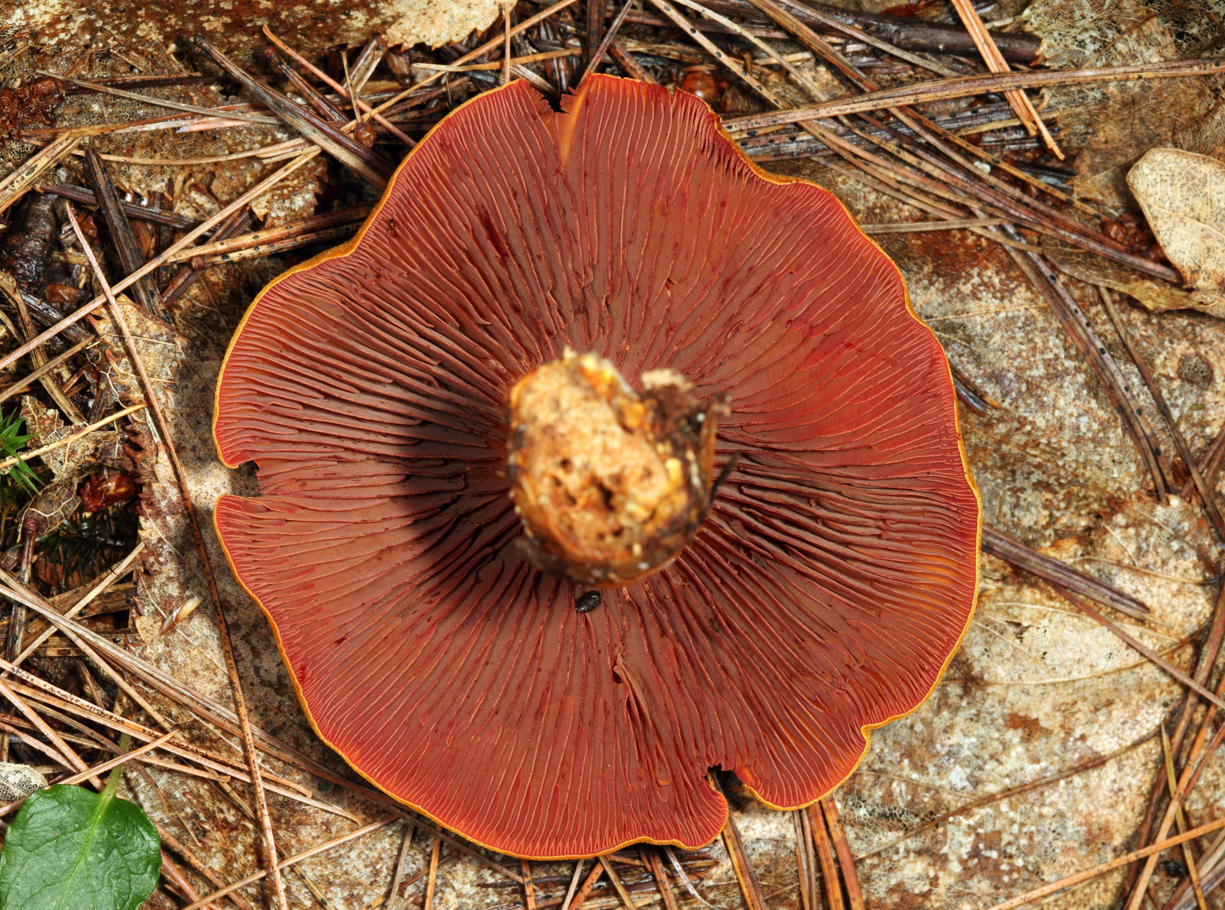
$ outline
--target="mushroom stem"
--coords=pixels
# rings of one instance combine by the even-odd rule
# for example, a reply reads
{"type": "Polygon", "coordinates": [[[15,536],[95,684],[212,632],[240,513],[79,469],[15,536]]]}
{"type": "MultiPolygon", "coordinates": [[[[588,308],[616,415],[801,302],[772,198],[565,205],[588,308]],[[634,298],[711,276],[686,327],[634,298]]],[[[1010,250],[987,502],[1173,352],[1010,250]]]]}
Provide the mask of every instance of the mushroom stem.
{"type": "Polygon", "coordinates": [[[524,527],[523,550],[534,564],[585,585],[623,585],[655,571],[673,559],[696,533],[713,494],[711,475],[717,418],[727,410],[724,401],[699,402],[686,379],[673,370],[654,370],[642,375],[643,393],[635,392],[610,362],[593,353],[576,354],[568,350],[562,357],[531,372],[518,381],[510,393],[508,468],[511,495],[524,527]]]}

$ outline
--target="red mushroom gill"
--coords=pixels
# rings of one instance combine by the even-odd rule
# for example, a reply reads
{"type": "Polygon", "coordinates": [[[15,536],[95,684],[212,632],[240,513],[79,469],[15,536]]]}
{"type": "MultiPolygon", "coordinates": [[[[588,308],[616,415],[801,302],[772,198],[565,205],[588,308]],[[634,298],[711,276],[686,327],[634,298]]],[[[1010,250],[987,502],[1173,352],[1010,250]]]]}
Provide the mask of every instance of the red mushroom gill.
{"type": "MultiPolygon", "coordinates": [[[[218,387],[214,434],[226,463],[258,462],[261,496],[220,500],[215,523],[237,575],[269,616],[310,720],[322,738],[379,787],[474,841],[529,858],[590,856],[640,839],[696,847],[718,834],[728,808],[705,778],[711,766],[732,770],[768,805],[796,808],[822,796],[849,774],[867,748],[867,731],[915,708],[929,693],[964,633],[976,595],[979,507],[960,449],[949,370],[934,335],[911,313],[900,274],[826,190],[759,172],[721,132],[716,115],[691,94],[595,75],[555,110],[523,82],[479,96],[450,115],[411,153],[356,240],[276,279],[256,299],[231,345],[218,387]],[[603,557],[577,567],[568,552],[538,538],[508,475],[511,388],[569,351],[601,357],[625,379],[616,394],[649,396],[643,374],[666,369],[686,391],[692,439],[658,451],[704,471],[687,488],[700,515],[641,576],[603,557]],[[718,428],[706,440],[695,415],[714,401],[718,428]]],[[[570,450],[586,458],[583,422],[569,423],[570,450]]]]}

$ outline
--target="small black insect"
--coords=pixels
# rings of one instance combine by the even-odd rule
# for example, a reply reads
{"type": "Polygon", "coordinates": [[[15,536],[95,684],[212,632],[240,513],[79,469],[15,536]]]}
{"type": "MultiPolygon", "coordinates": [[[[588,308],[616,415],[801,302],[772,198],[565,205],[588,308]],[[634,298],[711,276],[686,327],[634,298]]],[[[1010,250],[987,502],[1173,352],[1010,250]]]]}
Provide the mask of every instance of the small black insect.
{"type": "Polygon", "coordinates": [[[1180,878],[1186,877],[1188,870],[1182,863],[1172,860],[1165,860],[1162,864],[1162,868],[1165,873],[1171,877],[1180,878]]]}
{"type": "Polygon", "coordinates": [[[579,596],[576,600],[576,610],[580,613],[587,613],[592,611],[598,607],[602,602],[602,596],[600,591],[592,589],[579,596]]]}

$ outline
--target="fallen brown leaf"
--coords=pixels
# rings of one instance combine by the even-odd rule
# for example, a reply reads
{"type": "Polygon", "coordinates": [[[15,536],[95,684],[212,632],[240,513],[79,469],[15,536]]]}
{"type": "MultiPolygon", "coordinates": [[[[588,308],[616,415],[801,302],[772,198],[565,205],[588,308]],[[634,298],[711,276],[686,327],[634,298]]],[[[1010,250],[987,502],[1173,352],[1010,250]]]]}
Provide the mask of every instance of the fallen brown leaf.
{"type": "Polygon", "coordinates": [[[1225,163],[1207,156],[1172,148],[1155,148],[1148,151],[1128,173],[1127,183],[1140,205],[1167,257],[1193,289],[1201,294],[1225,304],[1225,211],[1225,163]]]}
{"type": "Polygon", "coordinates": [[[1152,312],[1194,309],[1219,318],[1225,318],[1225,299],[1217,294],[1208,294],[1183,289],[1166,282],[1147,277],[1130,268],[1110,262],[1101,257],[1061,244],[1053,242],[1043,244],[1044,252],[1067,274],[1086,282],[1107,287],[1127,295],[1152,312]]]}

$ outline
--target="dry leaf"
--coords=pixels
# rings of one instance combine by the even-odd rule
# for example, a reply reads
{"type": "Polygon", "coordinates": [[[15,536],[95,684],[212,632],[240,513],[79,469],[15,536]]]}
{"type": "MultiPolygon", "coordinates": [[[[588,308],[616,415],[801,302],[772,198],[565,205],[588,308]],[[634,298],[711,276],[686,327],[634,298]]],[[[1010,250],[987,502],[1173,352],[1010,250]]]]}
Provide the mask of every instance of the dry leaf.
{"type": "Polygon", "coordinates": [[[0,764],[0,799],[6,802],[23,798],[36,791],[48,786],[48,782],[43,774],[34,767],[23,764],[4,762],[0,764]]]}
{"type": "MultiPolygon", "coordinates": [[[[1100,201],[1117,212],[1129,204],[1124,178],[1127,168],[1148,149],[1157,146],[1175,146],[1204,154],[1217,154],[1225,149],[1225,104],[1221,96],[1222,76],[1204,78],[1155,80],[1056,87],[1043,92],[1043,110],[1057,119],[1061,142],[1076,150],[1074,187],[1079,198],[1100,201]]],[[[1216,56],[1225,38],[1225,19],[1209,12],[1210,2],[1163,3],[1152,0],[1034,0],[1023,14],[1028,30],[1042,39],[1041,58],[1051,68],[1092,67],[1216,56]]]]}
{"type": "Polygon", "coordinates": [[[250,202],[251,211],[268,227],[280,225],[315,214],[318,200],[327,179],[327,160],[322,157],[317,157],[288,178],[250,202]]]}
{"type": "Polygon", "coordinates": [[[1225,164],[1213,158],[1173,148],[1155,148],[1148,151],[1128,174],[1127,180],[1165,254],[1195,291],[1214,298],[1219,306],[1225,306],[1225,206],[1225,164]]]}
{"type": "MultiPolygon", "coordinates": [[[[124,457],[123,433],[113,428],[101,428],[71,441],[39,457],[50,468],[55,478],[72,477],[92,464],[121,464],[124,457]]],[[[26,425],[26,432],[33,435],[28,446],[33,448],[57,442],[81,431],[86,424],[66,425],[57,410],[42,406],[35,397],[26,395],[21,397],[21,413],[26,425]]]]}
{"type": "Polygon", "coordinates": [[[1043,242],[1043,251],[1063,272],[1079,280],[1113,289],[1129,296],[1152,312],[1194,309],[1219,318],[1225,318],[1225,299],[1218,295],[1189,291],[1166,282],[1148,277],[1133,269],[1110,261],[1100,256],[1056,242],[1043,242]]]}
{"type": "MultiPolygon", "coordinates": [[[[140,308],[126,295],[118,295],[116,302],[147,374],[157,388],[174,380],[182,342],[181,336],[169,325],[140,308]]],[[[128,359],[122,333],[107,308],[98,312],[90,319],[105,344],[104,353],[106,375],[100,381],[114,393],[117,399],[125,404],[142,402],[145,396],[140,380],[128,359]]]]}

